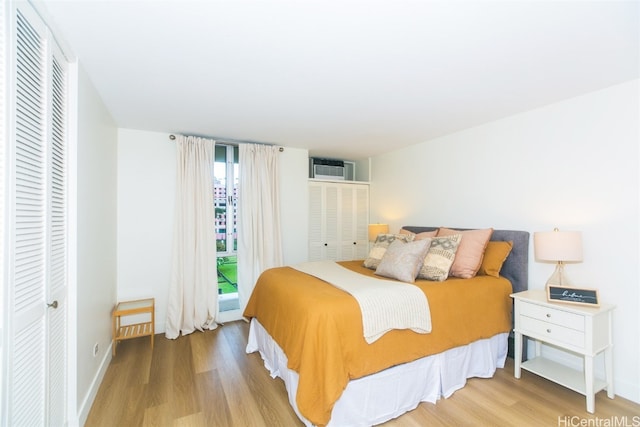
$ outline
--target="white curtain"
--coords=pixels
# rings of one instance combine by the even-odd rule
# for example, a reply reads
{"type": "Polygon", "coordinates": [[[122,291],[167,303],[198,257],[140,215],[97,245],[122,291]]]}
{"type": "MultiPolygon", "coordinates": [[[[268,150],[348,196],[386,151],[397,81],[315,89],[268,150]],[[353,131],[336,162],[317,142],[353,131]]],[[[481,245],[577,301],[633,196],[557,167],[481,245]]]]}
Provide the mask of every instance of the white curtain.
{"type": "Polygon", "coordinates": [[[175,339],[182,335],[190,334],[196,330],[215,329],[218,325],[215,321],[218,309],[218,295],[216,258],[215,221],[213,194],[213,171],[215,144],[213,140],[195,137],[178,135],[176,139],[177,151],[177,173],[171,281],[170,285],[165,336],[170,339],[175,339]]]}
{"type": "Polygon", "coordinates": [[[279,194],[279,147],[256,144],[240,144],[239,149],[239,168],[240,172],[238,202],[238,290],[240,309],[244,310],[259,275],[266,269],[282,265],[282,253],[279,194]]]}

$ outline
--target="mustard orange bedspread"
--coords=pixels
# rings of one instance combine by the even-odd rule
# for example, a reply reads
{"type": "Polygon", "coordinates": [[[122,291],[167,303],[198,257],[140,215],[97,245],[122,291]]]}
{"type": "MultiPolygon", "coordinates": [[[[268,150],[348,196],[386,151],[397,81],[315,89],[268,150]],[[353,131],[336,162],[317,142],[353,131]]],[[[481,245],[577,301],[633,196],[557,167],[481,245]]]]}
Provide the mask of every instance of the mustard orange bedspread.
{"type": "MultiPolygon", "coordinates": [[[[511,326],[511,284],[507,279],[484,276],[468,279],[450,278],[442,283],[420,280],[415,282],[427,295],[431,312],[432,332],[425,335],[406,330],[391,331],[372,344],[367,344],[364,339],[360,309],[354,298],[347,293],[323,281],[288,267],[266,270],[258,280],[244,313],[247,318],[256,317],[282,349],[288,358],[288,367],[300,374],[296,402],[301,414],[316,425],[327,425],[333,406],[350,380],[378,372],[387,368],[508,331],[511,326]]],[[[373,271],[362,267],[362,261],[350,261],[339,263],[352,270],[374,277],[373,271]]]]}

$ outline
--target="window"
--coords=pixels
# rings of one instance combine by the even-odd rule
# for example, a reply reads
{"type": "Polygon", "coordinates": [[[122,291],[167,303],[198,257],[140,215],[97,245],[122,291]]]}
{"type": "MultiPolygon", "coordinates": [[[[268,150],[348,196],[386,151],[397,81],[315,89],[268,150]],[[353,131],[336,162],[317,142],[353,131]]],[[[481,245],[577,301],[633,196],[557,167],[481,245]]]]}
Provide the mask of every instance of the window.
{"type": "Polygon", "coordinates": [[[214,198],[217,259],[219,303],[219,311],[225,311],[239,308],[237,288],[237,202],[239,149],[235,146],[216,144],[215,151],[214,176],[214,198]]]}

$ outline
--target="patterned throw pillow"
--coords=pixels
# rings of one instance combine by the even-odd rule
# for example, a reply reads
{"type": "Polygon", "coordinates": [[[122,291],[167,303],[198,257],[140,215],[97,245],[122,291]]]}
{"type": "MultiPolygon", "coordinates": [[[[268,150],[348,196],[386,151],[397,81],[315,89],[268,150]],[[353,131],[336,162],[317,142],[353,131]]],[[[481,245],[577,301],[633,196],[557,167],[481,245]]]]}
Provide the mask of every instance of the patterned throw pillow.
{"type": "Polygon", "coordinates": [[[449,236],[433,238],[428,252],[425,257],[423,265],[418,274],[418,278],[436,281],[443,281],[447,279],[462,237],[461,233],[449,236]]]}
{"type": "Polygon", "coordinates": [[[405,243],[410,242],[414,240],[414,235],[389,234],[379,234],[373,246],[364,262],[364,267],[375,270],[377,268],[387,249],[392,242],[396,240],[400,240],[405,243]]]}
{"type": "Polygon", "coordinates": [[[419,240],[436,237],[437,233],[438,233],[438,229],[431,231],[422,232],[418,233],[414,233],[403,228],[399,232],[400,234],[407,235],[412,235],[414,236],[414,240],[419,240]]]}
{"type": "Polygon", "coordinates": [[[413,242],[405,243],[399,240],[392,242],[387,249],[375,272],[376,276],[377,275],[394,279],[409,283],[414,283],[419,270],[430,247],[431,239],[422,239],[413,242]]]}

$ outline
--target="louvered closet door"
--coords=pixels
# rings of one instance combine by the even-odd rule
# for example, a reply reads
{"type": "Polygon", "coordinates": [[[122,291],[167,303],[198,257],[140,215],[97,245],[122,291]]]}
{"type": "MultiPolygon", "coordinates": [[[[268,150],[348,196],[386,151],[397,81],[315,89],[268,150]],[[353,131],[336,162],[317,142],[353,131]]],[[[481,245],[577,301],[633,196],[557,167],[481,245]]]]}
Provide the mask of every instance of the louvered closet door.
{"type": "Polygon", "coordinates": [[[368,234],[369,214],[369,185],[358,185],[355,189],[354,203],[355,205],[354,215],[355,221],[354,231],[355,233],[354,240],[356,243],[353,259],[364,259],[367,257],[369,250],[368,234]]]}
{"type": "Polygon", "coordinates": [[[2,414],[6,412],[4,404],[5,382],[5,363],[6,359],[5,328],[5,311],[6,307],[5,294],[7,283],[5,275],[9,245],[6,233],[6,220],[5,209],[7,205],[6,194],[6,174],[9,169],[7,161],[7,131],[8,127],[7,106],[8,102],[7,91],[7,47],[6,8],[0,1],[0,397],[0,425],[6,424],[5,418],[2,414]]]}
{"type": "Polygon", "coordinates": [[[335,185],[329,185],[324,187],[325,192],[324,197],[325,231],[324,239],[325,243],[325,255],[324,259],[335,260],[338,258],[338,254],[340,241],[339,220],[339,188],[335,185]]]}
{"type": "Polygon", "coordinates": [[[309,185],[309,260],[349,260],[366,258],[368,251],[369,186],[365,184],[355,184],[311,181],[309,185]]]}
{"type": "Polygon", "coordinates": [[[368,233],[369,205],[369,186],[365,184],[340,184],[341,196],[340,216],[341,220],[340,226],[341,236],[341,251],[339,259],[344,260],[365,259],[368,253],[368,233]]]}
{"type": "Polygon", "coordinates": [[[67,85],[67,63],[56,45],[51,59],[50,80],[50,121],[48,145],[49,164],[48,171],[48,207],[47,220],[49,225],[48,246],[49,251],[47,280],[48,296],[47,300],[58,306],[47,309],[48,323],[47,345],[48,355],[48,401],[47,415],[51,426],[62,425],[66,422],[67,382],[67,316],[68,306],[67,302],[68,266],[68,229],[67,194],[68,190],[67,167],[67,85]]]}
{"type": "Polygon", "coordinates": [[[356,243],[355,238],[355,226],[356,228],[354,213],[354,196],[356,187],[351,185],[346,184],[340,186],[340,226],[339,228],[341,233],[340,252],[338,260],[350,260],[354,259],[355,247],[356,243]]]}
{"type": "Polygon", "coordinates": [[[309,182],[309,261],[326,260],[333,260],[337,259],[339,248],[339,191],[337,185],[329,183],[313,182],[309,182]]]}
{"type": "Polygon", "coordinates": [[[64,425],[66,421],[67,377],[66,366],[67,336],[67,195],[66,138],[67,106],[67,64],[44,24],[28,4],[20,3],[15,12],[15,72],[14,175],[12,181],[13,232],[9,298],[10,317],[12,326],[9,333],[8,376],[9,395],[7,413],[8,424],[24,426],[37,425],[64,425]]]}
{"type": "Polygon", "coordinates": [[[309,261],[315,261],[324,259],[324,228],[323,197],[323,186],[316,183],[309,183],[309,237],[309,261]]]}

